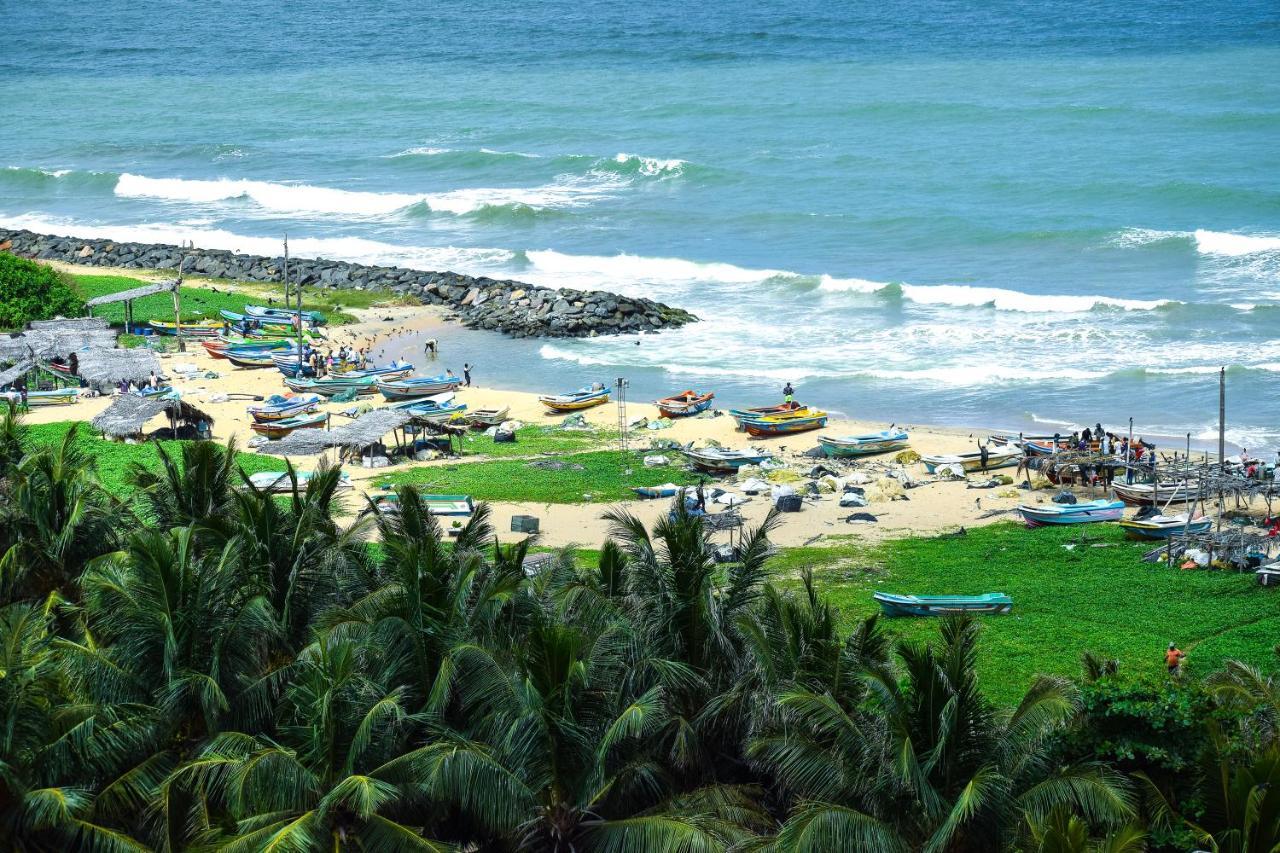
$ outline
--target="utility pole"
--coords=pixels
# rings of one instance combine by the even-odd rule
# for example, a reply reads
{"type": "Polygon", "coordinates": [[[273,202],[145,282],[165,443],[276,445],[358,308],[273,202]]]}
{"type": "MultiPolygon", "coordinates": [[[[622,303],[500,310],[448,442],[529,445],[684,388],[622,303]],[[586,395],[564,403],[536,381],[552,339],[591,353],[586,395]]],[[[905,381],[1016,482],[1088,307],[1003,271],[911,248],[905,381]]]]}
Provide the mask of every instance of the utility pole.
{"type": "MultiPolygon", "coordinates": [[[[303,344],[301,302],[301,289],[299,284],[298,291],[298,312],[295,319],[297,334],[297,366],[296,375],[300,380],[303,376],[303,344]]],[[[284,301],[286,310],[290,308],[289,285],[289,258],[287,238],[287,233],[285,233],[283,242],[284,248],[283,270],[284,288],[284,301]]]]}
{"type": "Polygon", "coordinates": [[[1219,405],[1219,437],[1218,446],[1219,464],[1222,471],[1226,469],[1225,460],[1225,372],[1226,368],[1224,365],[1220,370],[1219,405]]]}
{"type": "Polygon", "coordinates": [[[625,452],[629,449],[629,438],[628,434],[629,428],[626,406],[626,390],[629,385],[629,380],[620,377],[615,380],[617,414],[621,445],[621,449],[625,452]]]}
{"type": "Polygon", "coordinates": [[[184,253],[181,259],[178,267],[177,278],[173,291],[173,300],[175,315],[175,324],[174,331],[177,344],[177,348],[179,352],[185,352],[185,343],[182,336],[180,304],[180,290],[182,282],[183,271],[187,257],[184,253]]]}

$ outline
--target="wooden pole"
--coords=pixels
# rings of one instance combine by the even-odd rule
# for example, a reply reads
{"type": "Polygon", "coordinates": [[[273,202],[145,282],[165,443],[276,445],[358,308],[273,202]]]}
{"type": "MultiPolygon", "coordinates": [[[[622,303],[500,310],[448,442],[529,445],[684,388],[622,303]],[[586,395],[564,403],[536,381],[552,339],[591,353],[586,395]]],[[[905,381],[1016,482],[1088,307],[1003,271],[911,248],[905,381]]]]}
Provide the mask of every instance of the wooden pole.
{"type": "Polygon", "coordinates": [[[185,265],[186,258],[185,254],[180,261],[178,269],[177,279],[172,292],[175,315],[175,337],[177,340],[177,348],[179,352],[185,352],[185,344],[182,338],[181,325],[180,302],[180,289],[182,281],[183,269],[185,265]]]}
{"type": "Polygon", "coordinates": [[[1221,469],[1225,472],[1225,373],[1226,367],[1221,367],[1220,372],[1219,405],[1219,461],[1221,469]]]}

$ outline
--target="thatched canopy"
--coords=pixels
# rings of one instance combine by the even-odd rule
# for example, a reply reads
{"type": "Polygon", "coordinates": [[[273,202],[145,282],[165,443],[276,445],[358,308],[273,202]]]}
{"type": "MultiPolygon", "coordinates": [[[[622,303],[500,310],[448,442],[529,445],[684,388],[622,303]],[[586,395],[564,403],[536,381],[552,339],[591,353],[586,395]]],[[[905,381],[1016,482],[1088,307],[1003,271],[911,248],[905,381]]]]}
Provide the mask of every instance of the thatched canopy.
{"type": "Polygon", "coordinates": [[[92,385],[102,391],[126,378],[136,384],[146,382],[153,371],[158,376],[162,375],[162,367],[155,353],[145,348],[130,349],[92,349],[79,354],[79,375],[92,385]]]}
{"type": "Polygon", "coordinates": [[[95,429],[110,437],[121,438],[139,435],[148,421],[160,414],[166,414],[175,420],[191,422],[203,420],[212,423],[213,419],[201,410],[179,399],[165,399],[128,394],[117,397],[109,407],[91,422],[95,429]]]}
{"type": "Polygon", "coordinates": [[[171,292],[178,287],[179,282],[175,279],[151,283],[127,290],[95,297],[87,301],[86,305],[91,308],[107,304],[129,301],[158,293],[171,292]]]}
{"type": "Polygon", "coordinates": [[[36,364],[31,358],[23,358],[12,366],[5,370],[0,372],[0,388],[11,384],[35,368],[36,364]]]}
{"type": "Polygon", "coordinates": [[[325,431],[313,429],[298,430],[280,440],[263,446],[260,451],[281,456],[315,455],[330,447],[337,447],[358,451],[378,443],[389,433],[402,427],[413,418],[405,411],[387,408],[381,408],[366,413],[354,421],[331,431],[325,431]]]}
{"type": "Polygon", "coordinates": [[[28,331],[9,337],[0,337],[0,360],[13,361],[26,357],[48,360],[54,357],[66,357],[72,352],[78,352],[98,348],[115,348],[116,335],[104,320],[93,318],[74,318],[32,322],[28,331]]]}

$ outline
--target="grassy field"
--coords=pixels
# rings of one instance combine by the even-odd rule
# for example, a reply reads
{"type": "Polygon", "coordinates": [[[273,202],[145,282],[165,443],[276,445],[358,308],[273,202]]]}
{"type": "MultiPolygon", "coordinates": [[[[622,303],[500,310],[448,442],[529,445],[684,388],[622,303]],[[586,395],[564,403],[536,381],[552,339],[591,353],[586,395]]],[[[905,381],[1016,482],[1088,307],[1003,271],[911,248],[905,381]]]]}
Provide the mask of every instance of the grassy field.
{"type": "MultiPolygon", "coordinates": [[[[70,427],[77,426],[77,438],[90,452],[96,465],[99,479],[110,492],[119,497],[126,497],[130,490],[125,481],[125,474],[131,462],[138,462],[153,470],[160,470],[160,461],[157,445],[163,445],[170,454],[180,454],[181,441],[166,441],[131,444],[101,440],[89,425],[83,423],[59,422],[27,426],[29,439],[34,444],[53,444],[61,441],[70,427]]],[[[237,453],[237,461],[247,474],[285,469],[285,460],[276,457],[247,453],[237,453]]]]}
{"type": "Polygon", "coordinates": [[[634,497],[631,487],[657,485],[669,482],[688,484],[696,482],[696,477],[681,466],[643,467],[641,455],[608,450],[562,455],[554,461],[565,466],[554,470],[538,466],[541,461],[520,459],[499,459],[489,462],[415,468],[391,473],[379,483],[396,484],[411,483],[433,493],[464,493],[481,500],[551,503],[611,502],[634,497]]]}
{"type": "MultiPolygon", "coordinates": [[[[984,635],[980,650],[980,671],[994,699],[1014,701],[1038,672],[1078,676],[1080,654],[1086,649],[1121,661],[1121,673],[1138,677],[1163,675],[1163,651],[1172,640],[1189,653],[1188,670],[1202,675],[1216,669],[1227,657],[1262,663],[1270,661],[1272,647],[1280,637],[1280,597],[1275,590],[1258,587],[1252,574],[1181,570],[1139,560],[1150,545],[1125,541],[1122,531],[1113,525],[1091,525],[1082,544],[1079,530],[1045,528],[1036,531],[1008,523],[970,530],[965,537],[894,540],[872,548],[848,543],[826,548],[792,548],[778,555],[772,564],[774,573],[792,578],[805,566],[812,567],[820,587],[838,609],[845,625],[878,610],[871,598],[872,591],[926,594],[1009,593],[1015,602],[1012,615],[983,617],[984,635]]],[[[937,621],[930,619],[893,619],[889,627],[902,636],[926,640],[936,633],[937,621]]]]}
{"type": "Polygon", "coordinates": [[[480,431],[469,432],[461,441],[461,452],[463,456],[482,455],[496,457],[531,456],[542,454],[559,454],[580,452],[592,449],[602,449],[617,438],[617,432],[608,430],[565,430],[550,426],[538,425],[525,425],[516,431],[517,442],[498,443],[480,431]]]}
{"type": "MultiPolygon", "coordinates": [[[[246,303],[265,303],[268,298],[281,299],[281,285],[243,284],[238,283],[218,285],[211,282],[195,284],[185,283],[180,294],[184,319],[220,319],[220,309],[242,312],[246,303]]],[[[379,304],[398,303],[399,299],[391,294],[373,291],[323,291],[309,292],[304,289],[304,309],[322,311],[330,324],[339,325],[355,321],[355,317],[344,312],[343,308],[367,308],[379,304]]],[[[110,275],[72,275],[86,299],[139,286],[143,281],[128,276],[110,275]]],[[[134,322],[144,323],[152,319],[173,321],[172,297],[168,294],[156,294],[134,301],[134,322]]],[[[102,306],[95,312],[96,316],[104,317],[114,324],[122,324],[124,320],[124,303],[102,306]]]]}

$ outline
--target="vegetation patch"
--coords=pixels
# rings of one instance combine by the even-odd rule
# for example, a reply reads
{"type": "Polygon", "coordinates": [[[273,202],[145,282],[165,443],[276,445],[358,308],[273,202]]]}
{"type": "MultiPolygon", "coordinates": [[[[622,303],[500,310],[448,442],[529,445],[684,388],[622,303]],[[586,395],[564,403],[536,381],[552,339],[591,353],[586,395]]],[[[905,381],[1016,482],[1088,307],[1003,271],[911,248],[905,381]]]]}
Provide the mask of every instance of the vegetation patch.
{"type": "MultiPolygon", "coordinates": [[[[846,626],[878,610],[871,596],[875,590],[906,594],[975,594],[1004,591],[1014,599],[1011,615],[983,617],[984,641],[979,653],[979,670],[990,693],[998,700],[1013,701],[1037,673],[1075,675],[1084,650],[1119,660],[1123,672],[1164,676],[1163,651],[1173,641],[1189,653],[1188,667],[1200,673],[1214,670],[1228,657],[1257,662],[1267,660],[1280,632],[1280,600],[1273,589],[1259,588],[1252,574],[1181,570],[1139,559],[1151,545],[1126,541],[1119,527],[1095,524],[1085,531],[1049,528],[1031,530],[1007,523],[969,530],[964,537],[906,538],[880,544],[787,549],[770,564],[773,571],[793,572],[796,565],[809,565],[846,626]]],[[[936,630],[936,619],[892,619],[890,629],[904,637],[923,640],[936,630]]]]}
{"type": "Polygon", "coordinates": [[[84,309],[84,300],[73,279],[44,264],[16,256],[6,252],[0,252],[0,329],[11,330],[23,329],[30,321],[49,319],[59,316],[69,317],[80,316],[84,309]]]}

